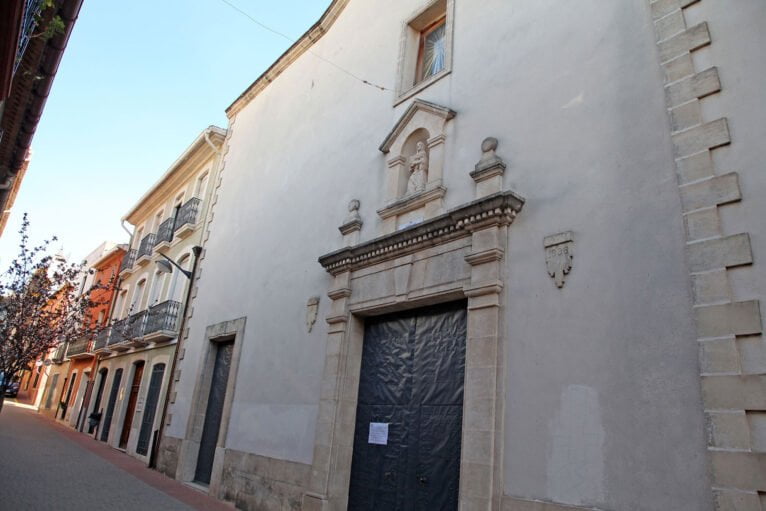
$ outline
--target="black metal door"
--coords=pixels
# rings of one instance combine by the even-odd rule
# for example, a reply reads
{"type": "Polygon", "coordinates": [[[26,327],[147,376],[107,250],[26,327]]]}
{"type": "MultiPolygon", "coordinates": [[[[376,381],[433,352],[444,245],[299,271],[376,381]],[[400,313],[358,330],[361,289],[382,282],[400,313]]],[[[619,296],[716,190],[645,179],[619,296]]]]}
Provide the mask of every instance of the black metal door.
{"type": "Polygon", "coordinates": [[[139,437],[136,449],[136,452],[141,455],[147,455],[148,449],[161,388],[162,379],[164,374],[165,364],[156,364],[153,368],[146,400],[139,437]]]}
{"type": "Polygon", "coordinates": [[[209,394],[195,473],[195,481],[210,484],[212,469],[220,427],[234,344],[233,342],[226,342],[217,344],[216,355],[210,390],[209,394]]]}
{"type": "Polygon", "coordinates": [[[114,374],[112,386],[110,392],[107,408],[101,433],[101,441],[107,441],[115,406],[121,380],[122,373],[123,369],[117,369],[114,374]]]}
{"type": "Polygon", "coordinates": [[[355,511],[457,511],[459,480],[465,357],[466,317],[465,301],[376,319],[366,322],[356,422],[348,510],[355,511]],[[387,434],[373,435],[387,429],[387,434]]]}

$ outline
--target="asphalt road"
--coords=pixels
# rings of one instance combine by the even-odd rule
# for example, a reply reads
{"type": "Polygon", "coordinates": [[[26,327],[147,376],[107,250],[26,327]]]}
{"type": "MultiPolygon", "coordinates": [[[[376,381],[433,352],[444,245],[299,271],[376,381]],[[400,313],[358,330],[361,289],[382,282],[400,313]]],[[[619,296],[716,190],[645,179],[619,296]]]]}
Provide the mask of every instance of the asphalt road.
{"type": "MultiPolygon", "coordinates": [[[[199,507],[191,507],[166,493],[150,485],[83,446],[81,442],[73,441],[71,434],[32,411],[15,406],[7,401],[0,414],[0,511],[46,510],[65,511],[106,510],[125,511],[144,510],[189,511],[199,507]]],[[[165,478],[174,486],[180,483],[165,478]]]]}

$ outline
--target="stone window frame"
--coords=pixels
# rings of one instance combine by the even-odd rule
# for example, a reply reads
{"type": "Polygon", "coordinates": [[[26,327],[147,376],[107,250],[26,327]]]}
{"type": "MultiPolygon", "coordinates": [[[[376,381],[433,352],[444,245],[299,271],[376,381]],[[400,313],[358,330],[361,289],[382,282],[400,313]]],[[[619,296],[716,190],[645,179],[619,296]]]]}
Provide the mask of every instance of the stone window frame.
{"type": "Polygon", "coordinates": [[[212,380],[215,358],[214,344],[233,341],[234,345],[228,379],[211,478],[207,493],[215,497],[219,495],[223,476],[223,458],[228,435],[231,412],[235,397],[236,387],[247,318],[242,317],[237,319],[222,322],[208,326],[205,331],[204,343],[193,391],[189,416],[176,469],[175,479],[192,483],[195,474],[200,443],[212,380]]]}
{"type": "Polygon", "coordinates": [[[413,14],[410,18],[403,23],[400,39],[400,44],[394,106],[398,105],[451,73],[452,68],[454,22],[454,0],[433,0],[413,14]],[[437,73],[420,81],[417,81],[417,74],[422,32],[432,25],[441,18],[445,18],[445,45],[446,49],[444,69],[437,73]]]}

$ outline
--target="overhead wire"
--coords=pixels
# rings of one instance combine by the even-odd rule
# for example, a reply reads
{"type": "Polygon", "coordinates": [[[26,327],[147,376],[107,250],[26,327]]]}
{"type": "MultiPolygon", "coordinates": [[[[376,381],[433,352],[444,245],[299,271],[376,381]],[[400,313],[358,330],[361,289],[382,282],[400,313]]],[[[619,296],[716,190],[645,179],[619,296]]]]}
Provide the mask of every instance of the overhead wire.
{"type": "MultiPolygon", "coordinates": [[[[365,79],[359,76],[315,52],[309,48],[305,51],[322,61],[334,67],[354,79],[365,85],[384,91],[390,91],[391,89],[385,87],[365,79]]],[[[239,7],[228,0],[219,0],[237,12],[249,19],[249,20],[263,29],[283,38],[292,43],[298,42],[289,36],[261,22],[239,7]]]]}

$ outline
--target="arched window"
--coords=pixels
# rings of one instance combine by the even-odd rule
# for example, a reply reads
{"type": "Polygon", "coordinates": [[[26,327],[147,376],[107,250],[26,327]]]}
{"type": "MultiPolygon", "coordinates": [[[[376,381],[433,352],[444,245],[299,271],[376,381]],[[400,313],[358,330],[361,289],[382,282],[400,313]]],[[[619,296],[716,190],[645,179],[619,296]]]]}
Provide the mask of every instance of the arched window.
{"type": "MultiPolygon", "coordinates": [[[[173,270],[170,291],[167,299],[179,302],[183,302],[184,293],[186,289],[188,278],[176,269],[173,270]]],[[[191,259],[188,253],[179,260],[179,266],[185,270],[188,270],[191,259]]]]}

